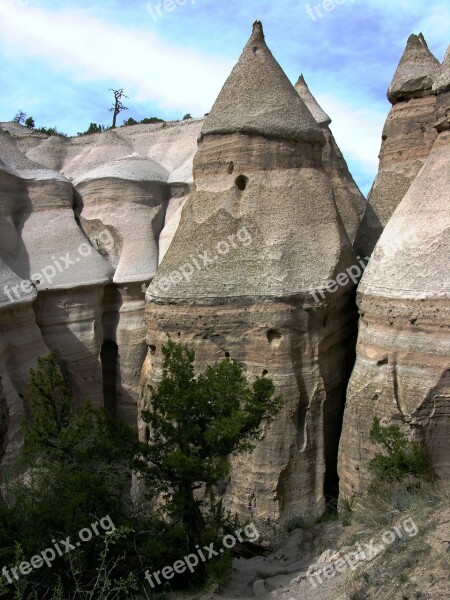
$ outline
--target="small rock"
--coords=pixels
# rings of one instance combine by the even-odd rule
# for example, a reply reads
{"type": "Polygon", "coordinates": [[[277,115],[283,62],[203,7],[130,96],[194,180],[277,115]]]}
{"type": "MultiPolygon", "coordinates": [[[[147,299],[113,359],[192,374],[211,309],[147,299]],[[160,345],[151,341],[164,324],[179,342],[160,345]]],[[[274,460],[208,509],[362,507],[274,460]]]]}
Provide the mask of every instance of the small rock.
{"type": "Polygon", "coordinates": [[[253,591],[255,597],[261,597],[265,595],[266,593],[265,584],[264,580],[258,580],[254,582],[252,587],[253,591]]]}

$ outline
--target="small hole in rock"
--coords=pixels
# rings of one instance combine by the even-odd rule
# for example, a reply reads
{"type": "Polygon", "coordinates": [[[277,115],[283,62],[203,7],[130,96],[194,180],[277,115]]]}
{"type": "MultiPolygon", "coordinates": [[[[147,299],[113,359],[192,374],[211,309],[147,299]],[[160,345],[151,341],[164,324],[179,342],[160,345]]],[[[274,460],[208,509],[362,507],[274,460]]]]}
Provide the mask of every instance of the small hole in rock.
{"type": "Polygon", "coordinates": [[[228,172],[229,174],[233,173],[234,169],[234,163],[235,162],[231,161],[228,166],[228,172]]]}
{"type": "Polygon", "coordinates": [[[236,178],[235,183],[238,188],[240,191],[244,191],[246,188],[248,182],[248,178],[242,175],[241,175],[236,178]]]}
{"type": "Polygon", "coordinates": [[[267,336],[268,342],[272,345],[276,347],[279,345],[282,337],[281,333],[278,330],[274,329],[269,329],[266,334],[267,336]]]}
{"type": "Polygon", "coordinates": [[[230,356],[229,352],[225,352],[225,357],[229,358],[230,356]]]}
{"type": "Polygon", "coordinates": [[[265,368],[262,372],[262,376],[264,376],[268,374],[268,370],[266,369],[265,368]]]}
{"type": "Polygon", "coordinates": [[[149,348],[150,352],[154,355],[156,351],[156,346],[154,345],[150,345],[149,348]]]}

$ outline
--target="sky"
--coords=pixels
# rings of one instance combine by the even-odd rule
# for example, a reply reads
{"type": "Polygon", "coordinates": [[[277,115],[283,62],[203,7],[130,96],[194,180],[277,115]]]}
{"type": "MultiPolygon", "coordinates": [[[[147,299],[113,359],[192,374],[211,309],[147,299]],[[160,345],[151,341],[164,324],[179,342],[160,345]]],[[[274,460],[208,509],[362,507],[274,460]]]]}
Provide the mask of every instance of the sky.
{"type": "Polygon", "coordinates": [[[354,177],[364,194],[368,193],[377,170],[382,128],[390,108],[386,93],[410,33],[423,33],[432,52],[441,62],[450,41],[450,2],[445,0],[310,0],[164,0],[0,0],[0,121],[11,121],[19,109],[34,118],[37,126],[54,127],[70,136],[86,130],[91,122],[111,125],[112,89],[123,88],[128,98],[123,101],[129,109],[118,116],[118,125],[130,117],[139,119],[155,116],[168,120],[180,119],[189,112],[195,119],[208,112],[250,35],[252,23],[257,19],[262,21],[268,46],[293,83],[303,74],[312,92],[332,120],[331,128],[354,177]]]}

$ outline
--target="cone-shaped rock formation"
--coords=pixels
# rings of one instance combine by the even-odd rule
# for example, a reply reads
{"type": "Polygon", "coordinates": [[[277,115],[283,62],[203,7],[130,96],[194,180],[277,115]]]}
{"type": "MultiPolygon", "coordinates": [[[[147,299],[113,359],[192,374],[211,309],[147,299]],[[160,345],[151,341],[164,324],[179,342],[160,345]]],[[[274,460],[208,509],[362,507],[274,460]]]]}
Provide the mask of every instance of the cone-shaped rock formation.
{"type": "Polygon", "coordinates": [[[316,99],[311,92],[304,78],[303,74],[301,74],[298,79],[294,87],[297,92],[314,118],[317,123],[321,126],[328,125],[331,123],[331,119],[325,112],[319,104],[316,99]]]}
{"type": "Polygon", "coordinates": [[[323,137],[318,127],[283,71],[266,45],[261,23],[257,21],[253,27],[253,32],[238,62],[225,83],[204,124],[201,135],[240,133],[255,134],[289,140],[304,140],[323,143],[323,137]],[[259,78],[263,71],[264,79],[259,78]]]}
{"type": "Polygon", "coordinates": [[[323,110],[309,89],[302,74],[296,83],[295,88],[316,121],[321,127],[325,137],[326,143],[323,149],[322,156],[324,167],[331,179],[333,187],[334,196],[338,210],[350,240],[353,243],[366,207],[366,201],[352,177],[349,171],[345,160],[335,140],[330,128],[331,119],[323,110]]]}
{"type": "Polygon", "coordinates": [[[387,93],[388,98],[392,104],[408,98],[421,97],[428,92],[430,92],[435,78],[439,70],[440,66],[439,62],[430,51],[421,32],[419,35],[411,34],[408,39],[406,48],[403,54],[387,93]]]}
{"type": "Polygon", "coordinates": [[[227,495],[228,504],[242,513],[277,517],[281,513],[303,509],[322,510],[326,498],[336,491],[336,452],[346,376],[355,324],[351,303],[351,282],[330,291],[329,280],[355,262],[352,247],[335,207],[332,184],[322,165],[323,133],[265,45],[261,24],[256,23],[251,37],[204,124],[194,164],[194,188],[182,211],[179,227],[147,293],[147,341],[150,349],[142,371],[143,381],[156,383],[161,373],[161,346],[170,334],[196,348],[198,368],[228,355],[242,365],[250,379],[267,372],[286,401],[277,421],[263,431],[254,453],[235,460],[227,495]],[[315,300],[310,290],[320,290],[315,300]]]}
{"type": "Polygon", "coordinates": [[[354,243],[356,253],[362,256],[370,256],[385,226],[421,169],[430,152],[437,135],[435,125],[437,117],[436,108],[436,97],[431,90],[434,78],[439,70],[439,63],[430,52],[422,35],[411,35],[388,92],[389,99],[394,104],[388,116],[383,130],[378,173],[368,198],[368,204],[354,243]]]}
{"type": "Polygon", "coordinates": [[[450,477],[450,362],[448,352],[450,344],[450,205],[450,124],[439,135],[425,164],[386,226],[377,244],[358,289],[361,318],[359,329],[356,364],[349,383],[341,442],[339,467],[341,492],[346,495],[364,490],[368,482],[367,464],[377,450],[368,442],[373,416],[397,425],[426,447],[433,475],[444,479],[450,477]]]}

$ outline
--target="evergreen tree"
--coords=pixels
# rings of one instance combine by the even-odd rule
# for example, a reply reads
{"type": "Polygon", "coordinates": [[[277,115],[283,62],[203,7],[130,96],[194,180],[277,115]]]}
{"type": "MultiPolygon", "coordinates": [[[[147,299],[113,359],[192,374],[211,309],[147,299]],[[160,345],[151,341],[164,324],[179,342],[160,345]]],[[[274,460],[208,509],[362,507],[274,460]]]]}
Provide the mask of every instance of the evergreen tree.
{"type": "Polygon", "coordinates": [[[370,438],[372,442],[382,445],[386,454],[376,454],[374,458],[369,462],[369,470],[376,480],[389,481],[400,481],[408,476],[413,476],[419,479],[427,479],[428,465],[426,450],[415,441],[410,441],[397,425],[382,426],[379,418],[374,417],[370,433],[370,438]]]}
{"type": "Polygon", "coordinates": [[[191,551],[200,542],[205,531],[205,512],[200,509],[202,502],[195,493],[201,489],[208,495],[229,473],[229,455],[251,450],[258,434],[261,423],[270,421],[281,408],[282,397],[274,396],[274,383],[268,378],[257,378],[253,384],[249,385],[240,366],[228,358],[208,366],[204,372],[196,377],[194,373],[195,352],[184,345],[169,340],[162,348],[163,359],[163,377],[156,389],[151,387],[151,405],[149,410],[143,411],[142,418],[150,427],[150,443],[141,445],[141,457],[134,462],[152,495],[162,494],[165,501],[163,508],[173,521],[182,522],[187,540],[187,550],[191,551]]]}

